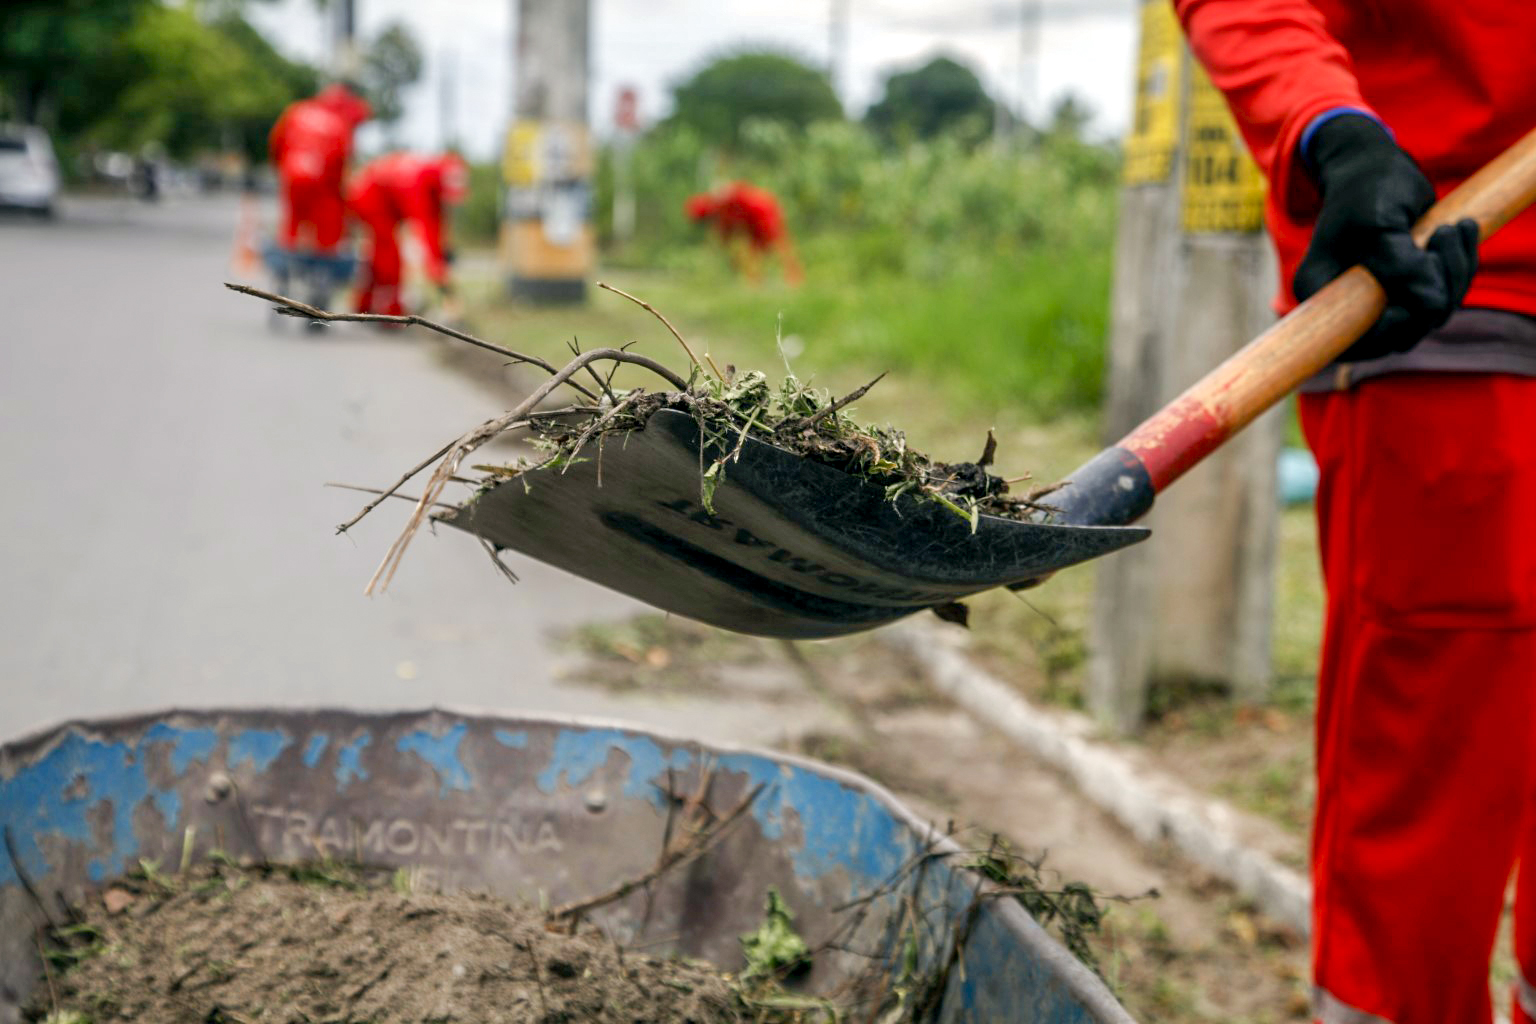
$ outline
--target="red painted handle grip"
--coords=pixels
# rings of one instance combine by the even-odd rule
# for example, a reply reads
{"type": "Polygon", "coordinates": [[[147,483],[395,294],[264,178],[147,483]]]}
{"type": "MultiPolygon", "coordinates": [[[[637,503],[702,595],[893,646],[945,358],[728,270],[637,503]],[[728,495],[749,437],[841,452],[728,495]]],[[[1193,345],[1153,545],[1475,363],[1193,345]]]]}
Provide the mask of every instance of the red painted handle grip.
{"type": "MultiPolygon", "coordinates": [[[[1327,366],[1376,321],[1385,307],[1384,292],[1368,271],[1358,266],[1346,272],[1232,356],[1125,437],[1118,446],[1136,454],[1146,467],[1154,489],[1159,492],[1317,371],[1327,366]]],[[[1422,245],[1436,227],[1469,217],[1477,220],[1485,239],[1536,200],[1536,133],[1535,129],[1433,206],[1415,226],[1414,237],[1422,245]]]]}

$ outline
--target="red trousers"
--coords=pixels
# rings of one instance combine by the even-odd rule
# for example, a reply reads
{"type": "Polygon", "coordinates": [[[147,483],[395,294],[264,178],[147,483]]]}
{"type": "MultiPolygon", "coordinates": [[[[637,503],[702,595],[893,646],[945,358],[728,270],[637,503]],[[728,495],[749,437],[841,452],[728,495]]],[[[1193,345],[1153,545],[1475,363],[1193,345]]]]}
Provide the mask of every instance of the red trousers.
{"type": "Polygon", "coordinates": [[[1485,1024],[1490,1021],[1489,960],[1511,871],[1520,864],[1515,914],[1517,949],[1525,982],[1515,989],[1515,1022],[1536,1020],[1536,673],[1536,379],[1494,374],[1404,374],[1367,380],[1351,391],[1301,396],[1302,424],[1322,471],[1317,507],[1328,604],[1317,713],[1318,790],[1313,845],[1313,948],[1318,1020],[1326,1024],[1485,1024]]]}
{"type": "Polygon", "coordinates": [[[292,250],[304,245],[322,253],[330,253],[340,244],[345,224],[345,208],[341,179],[322,176],[292,176],[284,174],[281,182],[284,211],[280,240],[283,247],[292,250]]]}
{"type": "Polygon", "coordinates": [[[404,311],[401,295],[403,261],[396,233],[403,219],[393,205],[380,197],[369,194],[351,204],[352,213],[363,226],[367,245],[367,258],[355,303],[356,311],[403,315],[404,311]]]}

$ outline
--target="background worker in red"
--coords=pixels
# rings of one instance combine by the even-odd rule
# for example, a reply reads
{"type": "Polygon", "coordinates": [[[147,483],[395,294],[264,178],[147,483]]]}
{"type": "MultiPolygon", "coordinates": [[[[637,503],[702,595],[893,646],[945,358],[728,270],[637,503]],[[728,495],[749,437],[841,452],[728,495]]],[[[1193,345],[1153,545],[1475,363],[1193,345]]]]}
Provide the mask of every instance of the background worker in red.
{"type": "Polygon", "coordinates": [[[717,232],[741,272],[752,282],[760,281],[762,256],[771,250],[780,258],[787,283],[798,285],[804,277],[786,228],[780,204],[769,191],[738,181],[714,193],[693,196],[686,203],[686,212],[694,222],[713,221],[717,232]]]}
{"type": "Polygon", "coordinates": [[[1322,469],[1318,514],[1328,604],[1317,713],[1318,797],[1313,839],[1315,1016],[1326,1023],[1481,1024],[1490,1020],[1489,960],[1509,875],[1518,862],[1516,942],[1523,978],[1514,995],[1516,1021],[1536,1020],[1536,211],[1528,210],[1477,251],[1475,224],[1442,227],[1420,251],[1407,230],[1432,202],[1536,125],[1536,5],[1524,0],[1174,0],[1194,51],[1225,95],[1269,183],[1268,222],[1281,261],[1283,311],[1352,264],[1363,262],[1384,286],[1390,306],[1378,324],[1338,363],[1302,389],[1302,423],[1322,469]]]}
{"type": "Polygon", "coordinates": [[[467,191],[467,170],[460,157],[451,153],[436,157],[400,152],[383,156],[361,169],[349,183],[347,198],[349,211],[364,225],[368,249],[365,268],[355,303],[357,311],[401,315],[405,312],[401,294],[402,260],[396,233],[401,223],[410,221],[425,251],[425,272],[446,298],[452,296],[448,252],[445,242],[448,206],[462,201],[467,191]]]}
{"type": "Polygon", "coordinates": [[[343,181],[356,127],[372,115],[369,105],[343,83],[326,86],[317,96],[291,104],[278,119],[269,137],[270,156],[278,174],[283,211],[278,243],[287,251],[307,251],[323,256],[333,254],[341,241],[345,224],[343,181]]]}

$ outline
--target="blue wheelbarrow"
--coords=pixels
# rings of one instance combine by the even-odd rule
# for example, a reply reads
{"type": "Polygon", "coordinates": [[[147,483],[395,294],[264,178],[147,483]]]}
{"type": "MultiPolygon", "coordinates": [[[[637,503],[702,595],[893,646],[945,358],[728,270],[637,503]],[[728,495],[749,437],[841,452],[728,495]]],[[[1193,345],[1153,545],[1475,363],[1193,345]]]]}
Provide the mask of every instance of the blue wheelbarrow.
{"type": "MultiPolygon", "coordinates": [[[[358,263],[356,256],[348,251],[325,254],[302,250],[289,250],[273,240],[269,240],[262,248],[262,260],[277,292],[286,295],[298,295],[319,308],[330,308],[333,293],[348,286],[355,276],[358,263]]],[[[276,330],[288,320],[274,313],[269,318],[269,326],[276,330]]],[[[310,320],[304,325],[311,332],[323,329],[324,325],[310,320]]]]}
{"type": "Polygon", "coordinates": [[[78,902],[144,858],[175,866],[219,850],[231,856],[275,862],[337,857],[411,870],[421,885],[488,891],[506,899],[555,908],[593,904],[586,916],[623,943],[705,959],[731,970],[743,966],[739,937],[761,923],[766,890],[780,892],[806,941],[842,940],[816,959],[803,983],[808,992],[829,994],[861,972],[897,970],[915,941],[921,961],[951,965],[937,989],[936,1021],[1132,1024],[1102,982],[1055,941],[1011,897],[988,898],[982,877],[964,867],[960,849],[866,778],[801,758],[674,739],[630,728],[558,719],[508,717],[437,710],[368,714],[339,710],[178,711],[62,725],[0,746],[0,1024],[13,1024],[42,975],[35,932],[62,904],[78,902]],[[672,872],[655,873],[683,797],[719,810],[717,841],[672,872]],[[637,878],[647,882],[619,898],[592,900],[637,878]]]}

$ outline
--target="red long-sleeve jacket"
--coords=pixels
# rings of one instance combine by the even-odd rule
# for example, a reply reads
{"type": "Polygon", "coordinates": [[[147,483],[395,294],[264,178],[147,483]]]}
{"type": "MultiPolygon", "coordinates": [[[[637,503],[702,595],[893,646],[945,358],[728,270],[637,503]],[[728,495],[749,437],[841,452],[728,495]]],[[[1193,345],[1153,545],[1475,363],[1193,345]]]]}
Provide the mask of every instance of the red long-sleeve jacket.
{"type": "Polygon", "coordinates": [[[714,219],[717,230],[722,239],[728,241],[738,235],[744,235],[755,248],[765,249],[787,236],[782,210],[775,196],[767,190],[737,181],[716,194],[701,194],[690,198],[686,205],[687,214],[694,220],[714,219]]]}
{"type": "Polygon", "coordinates": [[[273,163],[285,179],[333,180],[339,187],[351,151],[353,134],[357,126],[371,115],[371,109],[365,101],[343,86],[333,83],[316,96],[290,104],[275,123],[269,137],[269,151],[273,163]]]}
{"type": "MultiPolygon", "coordinates": [[[[1270,181],[1267,218],[1281,263],[1281,312],[1296,304],[1289,283],[1306,249],[1320,198],[1297,150],[1303,133],[1315,116],[1335,107],[1356,107],[1379,116],[1443,195],[1536,126],[1536,0],[1173,0],[1194,51],[1228,101],[1251,151],[1270,181]]],[[[1529,209],[1482,245],[1479,270],[1465,304],[1536,315],[1536,209],[1529,209]]]]}
{"type": "Polygon", "coordinates": [[[467,189],[467,171],[462,162],[455,156],[433,157],[398,151],[376,159],[357,172],[348,184],[347,204],[359,218],[381,230],[387,226],[389,230],[402,220],[411,222],[426,251],[426,271],[432,280],[442,283],[447,273],[444,239],[448,204],[461,201],[467,189]]]}

